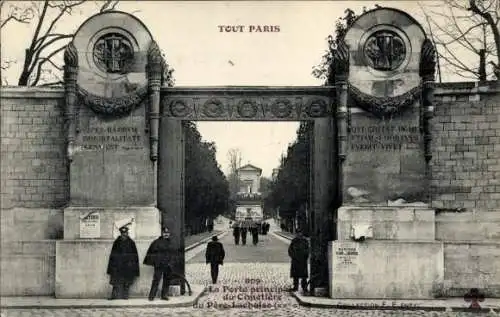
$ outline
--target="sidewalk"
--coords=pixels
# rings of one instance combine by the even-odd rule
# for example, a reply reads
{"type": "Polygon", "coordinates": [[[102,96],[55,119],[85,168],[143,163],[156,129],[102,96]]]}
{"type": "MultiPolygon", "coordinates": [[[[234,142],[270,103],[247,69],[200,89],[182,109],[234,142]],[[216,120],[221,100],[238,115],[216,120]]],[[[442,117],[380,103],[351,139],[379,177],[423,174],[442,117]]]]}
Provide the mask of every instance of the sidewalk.
{"type": "MultiPolygon", "coordinates": [[[[479,303],[481,309],[469,309],[470,303],[465,302],[463,298],[450,298],[423,300],[396,300],[388,299],[384,300],[368,299],[336,299],[321,297],[305,296],[299,292],[294,292],[293,295],[301,306],[320,308],[332,308],[358,310],[414,310],[437,311],[466,312],[492,312],[500,315],[500,298],[486,298],[483,302],[479,303]]],[[[294,235],[286,232],[276,231],[272,233],[289,240],[293,239],[294,235]]]]}
{"type": "MultiPolygon", "coordinates": [[[[131,298],[127,300],[88,299],[58,299],[48,296],[0,297],[0,307],[12,309],[41,308],[107,308],[130,307],[139,307],[143,308],[152,307],[191,307],[196,304],[200,297],[204,294],[205,290],[204,285],[191,285],[192,294],[183,296],[171,296],[168,301],[157,299],[149,302],[147,298],[131,298]]],[[[207,232],[186,237],[185,242],[186,247],[185,250],[186,252],[210,241],[212,236],[216,235],[219,236],[226,234],[226,231],[217,230],[210,233],[207,232]]]]}

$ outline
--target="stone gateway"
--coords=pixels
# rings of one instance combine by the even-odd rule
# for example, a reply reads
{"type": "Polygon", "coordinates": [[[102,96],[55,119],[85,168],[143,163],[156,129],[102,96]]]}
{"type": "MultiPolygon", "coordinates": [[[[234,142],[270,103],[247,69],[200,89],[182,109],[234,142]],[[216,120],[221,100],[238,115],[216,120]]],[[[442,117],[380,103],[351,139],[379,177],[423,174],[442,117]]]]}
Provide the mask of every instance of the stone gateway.
{"type": "MultiPolygon", "coordinates": [[[[420,25],[409,14],[390,8],[378,8],[359,15],[333,53],[332,86],[313,87],[166,87],[167,65],[149,30],[137,17],[113,10],[92,16],[82,24],[64,52],[64,89],[33,87],[1,87],[2,206],[1,296],[54,296],[58,298],[106,298],[110,292],[105,270],[111,246],[122,223],[131,221],[139,259],[144,256],[152,240],[160,236],[162,226],[170,229],[171,268],[184,295],[184,138],[181,121],[312,121],[314,125],[311,151],[310,242],[310,288],[334,298],[434,298],[440,296],[460,296],[474,286],[487,296],[500,296],[500,272],[490,264],[500,262],[500,160],[500,88],[497,82],[434,84],[436,50],[420,25]]],[[[148,295],[154,268],[140,264],[140,275],[130,289],[130,297],[148,295]]]]}

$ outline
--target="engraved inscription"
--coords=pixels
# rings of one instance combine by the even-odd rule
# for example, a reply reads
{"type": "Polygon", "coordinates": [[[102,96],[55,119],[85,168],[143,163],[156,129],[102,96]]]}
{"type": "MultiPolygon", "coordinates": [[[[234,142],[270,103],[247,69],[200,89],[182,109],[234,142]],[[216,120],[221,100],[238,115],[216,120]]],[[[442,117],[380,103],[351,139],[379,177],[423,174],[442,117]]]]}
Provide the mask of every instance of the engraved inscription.
{"type": "Polygon", "coordinates": [[[421,135],[418,126],[402,125],[394,125],[382,126],[375,125],[371,126],[360,126],[351,128],[350,141],[350,151],[376,151],[380,150],[387,151],[398,151],[404,148],[412,148],[418,147],[421,141],[421,135]]]}
{"type": "Polygon", "coordinates": [[[141,142],[142,138],[137,127],[129,126],[113,126],[109,127],[91,127],[86,131],[82,131],[82,150],[91,151],[117,151],[119,150],[124,151],[128,150],[141,149],[143,148],[141,142]]]}

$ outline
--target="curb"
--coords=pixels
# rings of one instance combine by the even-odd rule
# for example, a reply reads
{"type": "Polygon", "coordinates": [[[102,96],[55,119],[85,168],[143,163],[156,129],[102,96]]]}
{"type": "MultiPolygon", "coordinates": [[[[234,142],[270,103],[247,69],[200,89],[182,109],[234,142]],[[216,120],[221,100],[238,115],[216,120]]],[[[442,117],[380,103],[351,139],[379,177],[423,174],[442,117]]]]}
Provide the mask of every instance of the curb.
{"type": "MultiPolygon", "coordinates": [[[[292,296],[296,299],[300,306],[315,308],[329,308],[351,310],[374,310],[397,311],[427,311],[450,312],[486,313],[491,312],[491,313],[500,314],[500,308],[475,308],[459,307],[437,306],[394,306],[389,303],[389,305],[369,304],[361,305],[343,304],[341,299],[330,299],[338,303],[314,303],[304,300],[302,296],[295,292],[291,292],[292,296]]],[[[292,238],[285,234],[279,231],[272,232],[285,239],[291,240],[292,238]]]]}
{"type": "MultiPolygon", "coordinates": [[[[92,309],[134,308],[168,308],[191,307],[195,305],[198,301],[206,292],[206,288],[202,285],[196,285],[196,290],[193,295],[191,295],[189,299],[167,302],[157,298],[153,303],[143,298],[131,298],[120,303],[121,300],[109,301],[105,299],[86,299],[81,300],[75,299],[58,299],[50,298],[51,301],[59,301],[59,304],[45,304],[41,303],[31,304],[6,304],[2,303],[0,306],[3,309],[71,309],[79,308],[92,309]],[[93,300],[97,301],[97,303],[93,304],[93,300]],[[141,301],[138,303],[132,303],[135,301],[141,301]],[[86,303],[77,303],[82,301],[86,303]],[[67,304],[63,302],[68,302],[67,304]]],[[[182,296],[170,297],[174,299],[180,298],[184,299],[182,296]]]]}
{"type": "Polygon", "coordinates": [[[304,300],[294,291],[292,295],[301,306],[313,308],[330,308],[350,310],[376,310],[399,311],[428,311],[451,312],[487,313],[489,312],[497,314],[500,314],[500,308],[477,308],[458,307],[436,306],[399,306],[390,304],[386,306],[373,303],[373,304],[356,305],[350,304],[341,304],[342,300],[336,300],[338,304],[318,303],[312,303],[304,300]]]}

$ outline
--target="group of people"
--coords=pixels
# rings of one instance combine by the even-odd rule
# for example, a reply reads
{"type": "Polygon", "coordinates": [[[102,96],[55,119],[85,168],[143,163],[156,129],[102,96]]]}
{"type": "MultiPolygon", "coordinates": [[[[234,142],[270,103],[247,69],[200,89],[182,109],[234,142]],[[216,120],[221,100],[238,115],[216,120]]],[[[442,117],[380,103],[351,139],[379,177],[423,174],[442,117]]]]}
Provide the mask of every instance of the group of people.
{"type": "Polygon", "coordinates": [[[258,240],[259,230],[257,226],[256,225],[250,226],[246,226],[236,223],[233,226],[233,233],[234,241],[236,245],[239,245],[240,239],[241,237],[241,243],[242,245],[246,245],[247,238],[247,234],[249,231],[252,237],[252,243],[257,246],[258,240]]]}
{"type": "MultiPolygon", "coordinates": [[[[110,299],[128,299],[130,286],[139,275],[139,259],[135,242],[128,235],[128,227],[124,226],[119,229],[121,235],[114,241],[108,263],[107,273],[110,277],[110,283],[113,287],[110,299]]],[[[173,275],[171,259],[172,251],[169,228],[164,228],[160,237],[153,241],[147,251],[143,263],[154,268],[152,282],[148,298],[151,302],[157,296],[160,279],[162,280],[161,299],[168,300],[168,292],[171,279],[173,275]]],[[[299,281],[303,292],[307,291],[309,243],[299,230],[288,248],[288,254],[291,259],[291,266],[290,275],[293,279],[293,291],[298,291],[299,281]]],[[[215,235],[207,245],[205,255],[206,263],[210,265],[212,283],[216,284],[219,273],[219,266],[224,264],[225,251],[223,246],[215,235]]],[[[242,244],[246,243],[247,228],[234,226],[233,233],[235,241],[238,245],[240,234],[242,238],[242,244]]],[[[258,227],[252,227],[251,231],[253,238],[254,245],[258,243],[258,227]]]]}
{"type": "MultiPolygon", "coordinates": [[[[110,277],[110,284],[113,286],[110,300],[117,299],[128,299],[130,286],[139,275],[139,261],[138,254],[135,242],[128,235],[128,226],[124,226],[119,229],[121,235],[114,241],[108,263],[107,273],[110,277]]],[[[153,277],[148,298],[151,302],[156,297],[160,280],[163,279],[161,294],[161,299],[168,300],[168,292],[170,280],[172,275],[171,258],[170,231],[166,228],[164,228],[160,237],[152,242],[147,251],[143,264],[154,267],[153,277]]]]}

